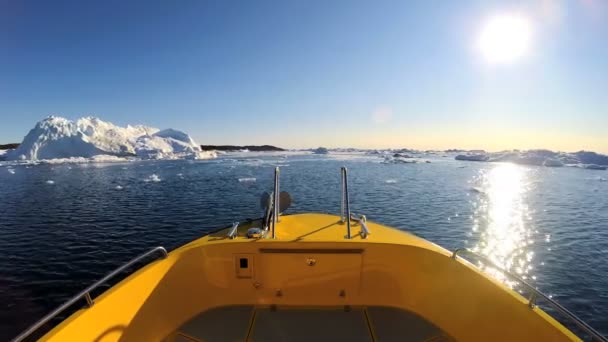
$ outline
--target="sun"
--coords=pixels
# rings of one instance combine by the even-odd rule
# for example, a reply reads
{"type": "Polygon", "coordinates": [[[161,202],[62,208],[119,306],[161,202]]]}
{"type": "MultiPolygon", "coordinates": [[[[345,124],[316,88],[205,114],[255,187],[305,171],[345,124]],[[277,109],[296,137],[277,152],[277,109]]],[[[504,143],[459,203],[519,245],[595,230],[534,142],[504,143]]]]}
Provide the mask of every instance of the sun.
{"type": "Polygon", "coordinates": [[[485,23],[479,36],[478,47],[486,61],[491,64],[507,64],[515,62],[525,55],[529,49],[531,34],[531,26],[529,20],[524,16],[517,14],[501,14],[489,18],[485,23]]]}

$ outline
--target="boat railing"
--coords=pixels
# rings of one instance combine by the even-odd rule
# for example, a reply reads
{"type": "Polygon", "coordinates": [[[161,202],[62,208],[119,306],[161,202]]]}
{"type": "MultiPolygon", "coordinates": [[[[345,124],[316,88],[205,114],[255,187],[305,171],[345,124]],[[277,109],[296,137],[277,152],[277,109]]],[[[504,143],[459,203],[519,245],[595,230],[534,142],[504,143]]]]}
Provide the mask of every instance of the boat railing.
{"type": "MultiPolygon", "coordinates": [[[[348,173],[346,167],[341,167],[341,222],[346,224],[347,232],[345,238],[350,239],[352,238],[351,227],[351,222],[355,221],[359,223],[361,227],[361,231],[360,234],[363,239],[367,238],[371,233],[367,225],[365,215],[361,215],[358,217],[350,212],[350,206],[348,184],[348,173]]],[[[280,191],[279,186],[280,172],[280,168],[276,166],[274,176],[274,192],[273,190],[271,209],[272,222],[270,222],[272,227],[271,234],[272,239],[276,239],[276,230],[277,222],[279,222],[280,210],[280,191]]],[[[228,237],[232,237],[232,230],[228,233],[228,237]]]]}
{"type": "Polygon", "coordinates": [[[165,248],[161,246],[152,249],[132,259],[126,263],[112,271],[102,278],[76,295],[65,302],[60,306],[39,320],[18,336],[12,340],[16,342],[22,341],[36,331],[45,324],[84,297],[89,308],[94,305],[94,301],[91,296],[91,292],[131,266],[155,253],[160,252],[162,259],[166,258],[168,254],[165,248]]]}
{"type": "Polygon", "coordinates": [[[602,335],[578,317],[554,300],[528,283],[519,276],[508,271],[483,255],[480,255],[466,248],[455,249],[452,255],[453,260],[458,260],[458,257],[468,262],[469,260],[459,255],[464,254],[474,257],[480,261],[489,265],[513,280],[514,280],[521,284],[530,294],[528,298],[528,306],[532,309],[536,306],[537,301],[539,298],[544,300],[554,309],[560,313],[581,329],[592,338],[592,341],[608,342],[608,339],[602,335]]]}

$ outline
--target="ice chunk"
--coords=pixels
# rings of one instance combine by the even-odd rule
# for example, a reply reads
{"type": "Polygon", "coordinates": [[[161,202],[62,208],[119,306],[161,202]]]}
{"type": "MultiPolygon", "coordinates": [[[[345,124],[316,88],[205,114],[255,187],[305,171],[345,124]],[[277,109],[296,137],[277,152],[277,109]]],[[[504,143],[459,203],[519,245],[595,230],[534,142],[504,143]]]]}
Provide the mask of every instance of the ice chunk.
{"type": "Polygon", "coordinates": [[[121,190],[124,188],[120,185],[118,185],[114,188],[117,190],[121,190]]]}
{"type": "Polygon", "coordinates": [[[144,179],[144,182],[160,182],[161,180],[159,176],[155,174],[152,174],[144,179]]]}
{"type": "Polygon", "coordinates": [[[485,191],[479,187],[471,187],[469,190],[469,191],[474,193],[485,194],[485,191]]]}
{"type": "Polygon", "coordinates": [[[550,167],[561,167],[565,165],[560,161],[556,159],[548,158],[543,162],[543,166],[550,167]]]}
{"type": "Polygon", "coordinates": [[[593,170],[606,170],[608,167],[601,165],[591,164],[587,164],[582,166],[583,168],[593,170]]]}
{"type": "Polygon", "coordinates": [[[392,184],[397,183],[397,181],[393,179],[389,179],[384,182],[387,183],[392,184]]]}
{"type": "Polygon", "coordinates": [[[256,180],[256,178],[252,177],[245,177],[243,178],[239,178],[238,181],[242,183],[246,183],[255,182],[256,180]]]}
{"type": "Polygon", "coordinates": [[[50,184],[51,185],[55,183],[53,180],[48,180],[47,179],[46,184],[50,184]]]}
{"type": "Polygon", "coordinates": [[[468,161],[487,161],[489,160],[489,156],[485,154],[468,154],[466,155],[458,155],[454,158],[457,160],[468,161]]]}
{"type": "Polygon", "coordinates": [[[15,174],[15,170],[11,168],[8,168],[7,171],[11,174],[15,174]]]}

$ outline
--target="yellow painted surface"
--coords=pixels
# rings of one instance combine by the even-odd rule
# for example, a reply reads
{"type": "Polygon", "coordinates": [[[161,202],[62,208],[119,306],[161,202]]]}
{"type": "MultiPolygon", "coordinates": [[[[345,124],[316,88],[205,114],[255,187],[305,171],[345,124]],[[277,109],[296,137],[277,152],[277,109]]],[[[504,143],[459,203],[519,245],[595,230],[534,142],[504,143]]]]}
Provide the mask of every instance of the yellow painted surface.
{"type": "Polygon", "coordinates": [[[126,279],[97,298],[93,307],[78,311],[46,335],[42,340],[57,341],[159,341],[172,334],[180,326],[199,313],[214,307],[239,304],[328,306],[343,305],[363,306],[370,305],[397,307],[412,311],[435,324],[456,340],[466,341],[567,341],[579,339],[538,308],[530,309],[523,297],[482,273],[468,263],[451,259],[449,252],[425,240],[404,232],[370,222],[368,226],[372,233],[367,239],[361,239],[359,224],[352,224],[353,239],[345,239],[347,225],[339,223],[339,217],[325,214],[300,214],[281,217],[277,230],[277,239],[250,240],[243,236],[251,224],[241,225],[237,239],[225,239],[226,230],[200,238],[170,253],[168,258],[154,262],[126,279]],[[238,264],[240,258],[248,258],[251,270],[241,273],[238,264]]]}

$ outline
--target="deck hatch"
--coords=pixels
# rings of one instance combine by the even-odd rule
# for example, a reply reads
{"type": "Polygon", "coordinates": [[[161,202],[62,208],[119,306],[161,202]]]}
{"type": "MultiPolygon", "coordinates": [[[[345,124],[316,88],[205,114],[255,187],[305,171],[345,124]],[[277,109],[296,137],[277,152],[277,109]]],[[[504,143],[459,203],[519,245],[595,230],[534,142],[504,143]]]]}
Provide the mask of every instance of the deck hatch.
{"type": "Polygon", "coordinates": [[[256,258],[255,273],[255,278],[263,287],[269,291],[281,290],[282,296],[292,298],[302,296],[309,298],[319,298],[324,297],[337,298],[341,292],[351,296],[359,293],[363,255],[361,249],[337,250],[330,250],[308,249],[288,250],[268,249],[272,252],[259,254],[256,258]]]}

